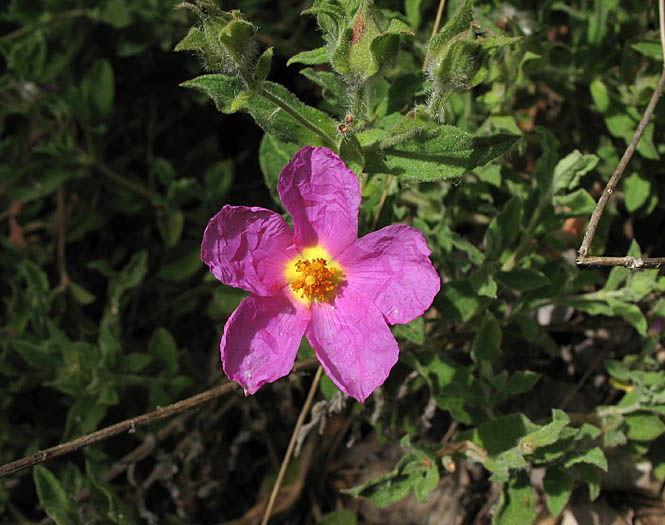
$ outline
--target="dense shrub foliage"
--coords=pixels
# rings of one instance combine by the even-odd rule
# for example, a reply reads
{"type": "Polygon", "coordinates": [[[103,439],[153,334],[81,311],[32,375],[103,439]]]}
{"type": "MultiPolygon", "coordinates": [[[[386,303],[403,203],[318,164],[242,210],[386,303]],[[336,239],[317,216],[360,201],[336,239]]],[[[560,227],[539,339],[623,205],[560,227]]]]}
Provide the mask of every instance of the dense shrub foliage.
{"type": "MultiPolygon", "coordinates": [[[[219,360],[219,341],[225,322],[246,294],[217,282],[200,260],[201,239],[208,220],[225,204],[259,206],[284,213],[276,188],[280,171],[302,146],[324,146],[334,151],[358,177],[362,196],[358,229],[361,236],[391,224],[406,223],[424,233],[442,290],[422,318],[392,328],[401,354],[387,381],[362,404],[346,397],[325,376],[277,505],[283,523],[349,523],[380,520],[373,507],[403,508],[411,493],[423,505],[451,492],[458,522],[528,523],[595,501],[642,515],[649,504],[615,496],[637,490],[654,498],[665,474],[664,278],[655,270],[581,268],[575,262],[585,223],[641,119],[664,66],[656,1],[449,1],[433,37],[438,3],[426,0],[314,0],[313,5],[290,2],[192,3],[175,7],[173,0],[13,0],[0,14],[3,72],[0,78],[0,288],[0,463],[4,464],[206,390],[226,381],[219,360]],[[377,473],[370,458],[387,460],[377,473]]],[[[30,523],[49,517],[57,523],[218,523],[236,519],[256,524],[310,384],[312,349],[304,339],[295,372],[246,398],[238,389],[174,418],[154,423],[1,479],[0,521],[30,523]]],[[[628,169],[603,214],[591,254],[665,257],[663,172],[665,105],[658,105],[628,169]]]]}

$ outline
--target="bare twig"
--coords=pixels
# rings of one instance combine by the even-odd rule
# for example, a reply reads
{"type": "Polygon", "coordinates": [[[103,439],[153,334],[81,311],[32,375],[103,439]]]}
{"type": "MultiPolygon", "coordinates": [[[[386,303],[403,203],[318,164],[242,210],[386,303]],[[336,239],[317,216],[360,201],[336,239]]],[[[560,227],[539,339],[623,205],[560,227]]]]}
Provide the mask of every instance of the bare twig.
{"type": "MultiPolygon", "coordinates": [[[[163,419],[191,409],[227,393],[240,386],[235,383],[226,383],[199,394],[188,398],[134,418],[128,419],[105,428],[65,443],[37,452],[30,456],[0,466],[0,478],[7,476],[29,467],[42,463],[51,458],[71,453],[81,448],[125,432],[133,433],[137,427],[143,426],[149,423],[163,419]]],[[[294,369],[309,367],[317,363],[317,359],[310,359],[296,363],[294,369]]]]}
{"type": "MultiPolygon", "coordinates": [[[[665,86],[665,0],[659,0],[659,22],[661,42],[663,49],[663,70],[654,92],[632,139],[598,201],[590,219],[580,248],[577,263],[581,265],[600,264],[602,260],[619,259],[624,258],[611,258],[595,257],[593,262],[589,262],[587,255],[601,216],[608,201],[630,161],[635,150],[647,126],[665,86]]],[[[619,262],[608,262],[604,264],[610,266],[623,265],[619,262]]],[[[642,268],[651,267],[660,267],[660,262],[657,266],[641,266],[642,268]]]]}
{"type": "MultiPolygon", "coordinates": [[[[435,36],[438,31],[440,24],[441,19],[445,4],[445,0],[440,0],[434,24],[432,33],[430,38],[430,42],[433,37],[435,36]]],[[[430,50],[429,45],[427,51],[423,64],[422,71],[426,71],[430,56],[430,50]]]]}
{"type": "Polygon", "coordinates": [[[275,502],[275,500],[291,457],[300,430],[309,411],[315,394],[317,390],[322,375],[323,369],[319,365],[305,402],[296,423],[279,471],[260,525],[267,525],[275,502]]]}
{"type": "Polygon", "coordinates": [[[665,265],[665,258],[638,258],[629,256],[621,257],[604,257],[586,256],[577,260],[577,264],[581,265],[600,266],[622,266],[631,269],[658,269],[665,265]]]}

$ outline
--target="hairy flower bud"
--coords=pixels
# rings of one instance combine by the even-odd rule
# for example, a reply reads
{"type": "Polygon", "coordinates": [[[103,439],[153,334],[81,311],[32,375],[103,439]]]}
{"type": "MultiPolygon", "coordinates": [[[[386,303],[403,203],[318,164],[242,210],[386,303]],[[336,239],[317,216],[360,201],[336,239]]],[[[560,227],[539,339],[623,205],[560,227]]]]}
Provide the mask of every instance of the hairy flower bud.
{"type": "Polygon", "coordinates": [[[198,15],[201,25],[197,28],[192,28],[184,39],[176,45],[175,51],[191,50],[201,53],[206,69],[216,72],[232,75],[250,71],[254,64],[257,46],[255,39],[256,28],[249,22],[243,19],[241,13],[235,10],[229,12],[223,11],[211,2],[204,0],[199,0],[196,4],[184,3],[179,6],[193,10],[198,15]]]}
{"type": "Polygon", "coordinates": [[[406,24],[396,19],[388,22],[383,14],[374,4],[372,0],[361,0],[357,3],[350,2],[343,6],[335,0],[319,0],[305,13],[316,14],[318,23],[324,31],[329,48],[331,65],[337,72],[345,76],[352,83],[361,83],[390,67],[395,63],[399,49],[399,38],[401,34],[413,34],[406,24]]]}

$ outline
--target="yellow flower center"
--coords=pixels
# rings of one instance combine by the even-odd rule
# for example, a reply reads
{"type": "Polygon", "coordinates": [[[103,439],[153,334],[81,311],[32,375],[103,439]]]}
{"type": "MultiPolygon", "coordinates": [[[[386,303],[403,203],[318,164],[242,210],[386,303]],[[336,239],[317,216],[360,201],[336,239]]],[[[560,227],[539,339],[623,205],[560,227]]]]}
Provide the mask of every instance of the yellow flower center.
{"type": "Polygon", "coordinates": [[[334,262],[322,247],[312,247],[304,250],[302,255],[290,260],[286,267],[285,276],[296,298],[303,303],[310,303],[314,300],[324,302],[332,298],[341,280],[342,274],[341,269],[338,264],[334,262]]]}

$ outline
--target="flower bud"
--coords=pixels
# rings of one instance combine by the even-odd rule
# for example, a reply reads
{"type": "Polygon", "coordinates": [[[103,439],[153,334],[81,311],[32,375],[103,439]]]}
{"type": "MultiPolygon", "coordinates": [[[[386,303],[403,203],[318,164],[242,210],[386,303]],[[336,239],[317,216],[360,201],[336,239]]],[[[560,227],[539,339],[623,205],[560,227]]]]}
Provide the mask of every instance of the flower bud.
{"type": "Polygon", "coordinates": [[[256,28],[249,22],[243,19],[241,13],[235,10],[229,12],[223,11],[214,4],[206,0],[199,0],[196,4],[184,3],[179,6],[193,10],[198,15],[201,25],[197,28],[192,28],[184,39],[176,45],[175,51],[191,50],[201,53],[207,70],[232,75],[250,71],[253,66],[257,47],[255,39],[256,28]]]}
{"type": "Polygon", "coordinates": [[[353,83],[363,82],[390,67],[395,63],[399,49],[399,34],[413,34],[407,25],[398,20],[387,21],[383,14],[374,4],[372,0],[361,0],[355,7],[350,3],[345,10],[336,0],[318,1],[307,13],[316,14],[319,24],[324,31],[330,50],[330,61],[333,68],[353,83]]]}

